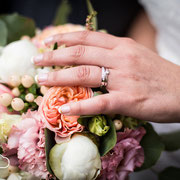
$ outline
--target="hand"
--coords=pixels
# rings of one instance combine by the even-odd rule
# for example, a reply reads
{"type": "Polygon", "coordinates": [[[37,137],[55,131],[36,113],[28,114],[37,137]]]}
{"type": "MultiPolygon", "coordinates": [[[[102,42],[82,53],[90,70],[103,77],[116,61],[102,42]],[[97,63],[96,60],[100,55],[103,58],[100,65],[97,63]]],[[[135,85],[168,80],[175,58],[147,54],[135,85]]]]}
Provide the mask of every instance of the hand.
{"type": "Polygon", "coordinates": [[[150,50],[128,38],[120,38],[103,33],[84,31],[82,32],[78,32],[56,35],[47,39],[44,43],[48,46],[58,42],[58,45],[65,44],[69,47],[63,49],[57,50],[43,54],[34,58],[34,63],[39,66],[47,66],[58,65],[62,66],[67,65],[79,65],[75,67],[45,74],[39,75],[38,80],[41,85],[54,86],[74,86],[78,85],[88,87],[99,87],[101,84],[101,67],[103,66],[109,69],[110,73],[108,77],[108,82],[107,89],[110,93],[97,96],[90,99],[64,105],[61,109],[62,113],[69,115],[105,114],[120,114],[156,122],[178,122],[180,119],[180,67],[162,58],[150,50]]]}

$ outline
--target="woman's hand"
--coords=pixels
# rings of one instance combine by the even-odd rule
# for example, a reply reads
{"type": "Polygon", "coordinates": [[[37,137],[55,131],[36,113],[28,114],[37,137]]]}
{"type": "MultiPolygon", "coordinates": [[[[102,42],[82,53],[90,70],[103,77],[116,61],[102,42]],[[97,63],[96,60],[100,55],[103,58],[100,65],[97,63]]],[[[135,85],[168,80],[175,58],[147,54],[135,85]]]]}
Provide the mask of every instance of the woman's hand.
{"type": "Polygon", "coordinates": [[[86,31],[64,34],[60,34],[49,38],[44,42],[48,46],[58,42],[58,45],[65,44],[69,47],[40,55],[33,59],[34,63],[39,66],[48,66],[57,65],[61,66],[70,65],[77,65],[75,67],[45,74],[38,75],[38,81],[41,85],[52,86],[74,86],[78,85],[88,87],[99,87],[101,84],[101,67],[105,67],[109,69],[110,73],[108,77],[108,82],[107,89],[110,93],[97,96],[90,99],[68,104],[61,107],[61,112],[68,115],[78,115],[97,114],[101,113],[106,114],[120,114],[156,122],[176,122],[180,121],[180,67],[165,60],[150,50],[130,39],[126,38],[120,38],[103,33],[86,31]]]}

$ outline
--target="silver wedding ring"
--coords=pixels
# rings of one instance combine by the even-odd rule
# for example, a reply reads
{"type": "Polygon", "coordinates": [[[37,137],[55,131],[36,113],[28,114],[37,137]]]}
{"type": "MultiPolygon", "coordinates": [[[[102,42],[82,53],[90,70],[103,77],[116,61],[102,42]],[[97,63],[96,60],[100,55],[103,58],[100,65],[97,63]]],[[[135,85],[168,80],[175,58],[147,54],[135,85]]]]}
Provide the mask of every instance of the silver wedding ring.
{"type": "Polygon", "coordinates": [[[107,68],[103,67],[102,68],[102,72],[101,83],[101,87],[106,87],[108,83],[108,76],[110,73],[110,72],[107,68]]]}

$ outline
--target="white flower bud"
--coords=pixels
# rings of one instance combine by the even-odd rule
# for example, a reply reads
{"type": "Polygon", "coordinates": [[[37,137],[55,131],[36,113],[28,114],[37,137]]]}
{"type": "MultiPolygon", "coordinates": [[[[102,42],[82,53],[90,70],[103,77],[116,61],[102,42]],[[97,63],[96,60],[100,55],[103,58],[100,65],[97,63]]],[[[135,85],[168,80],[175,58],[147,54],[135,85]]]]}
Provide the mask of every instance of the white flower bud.
{"type": "Polygon", "coordinates": [[[33,77],[28,75],[24,75],[21,80],[22,85],[26,88],[28,88],[32,86],[34,82],[34,78],[33,77]]]}
{"type": "Polygon", "coordinates": [[[101,162],[99,152],[97,147],[93,142],[92,140],[85,136],[76,134],[72,137],[70,141],[61,144],[57,144],[51,149],[50,153],[50,157],[49,161],[51,168],[56,176],[58,178],[62,180],[72,179],[74,180],[78,180],[83,179],[90,180],[94,179],[99,175],[101,167],[101,162]]]}
{"type": "Polygon", "coordinates": [[[8,93],[4,93],[0,95],[0,104],[7,107],[8,106],[10,105],[12,100],[12,96],[8,93]]]}
{"type": "Polygon", "coordinates": [[[40,88],[40,92],[44,95],[46,94],[49,89],[49,88],[45,86],[41,86],[40,88]]]}
{"type": "Polygon", "coordinates": [[[14,87],[18,87],[21,83],[20,76],[16,75],[11,75],[13,76],[10,76],[9,80],[9,84],[14,87]]]}
{"type": "Polygon", "coordinates": [[[117,119],[113,121],[115,126],[116,131],[120,130],[123,126],[122,121],[118,119],[117,119]]]}
{"type": "Polygon", "coordinates": [[[16,87],[12,89],[12,94],[15,96],[19,96],[20,94],[20,92],[18,88],[16,87]]]}
{"type": "Polygon", "coordinates": [[[14,98],[11,103],[12,108],[16,111],[21,111],[24,107],[24,103],[22,99],[18,98],[14,98]]]}
{"type": "Polygon", "coordinates": [[[28,93],[25,97],[26,101],[29,102],[33,102],[34,100],[34,95],[32,93],[28,93]]]}

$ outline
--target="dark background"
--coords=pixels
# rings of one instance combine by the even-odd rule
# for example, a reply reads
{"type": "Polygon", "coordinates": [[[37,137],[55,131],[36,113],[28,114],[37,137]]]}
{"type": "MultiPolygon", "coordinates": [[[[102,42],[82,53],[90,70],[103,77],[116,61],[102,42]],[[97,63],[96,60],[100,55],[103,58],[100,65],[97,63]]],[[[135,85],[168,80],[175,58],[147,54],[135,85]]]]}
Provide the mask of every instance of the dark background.
{"type": "MultiPolygon", "coordinates": [[[[109,33],[120,36],[125,36],[129,26],[135,18],[138,13],[141,9],[140,5],[138,4],[137,0],[91,0],[94,8],[98,13],[98,29],[106,29],[109,33]]],[[[61,1],[62,0],[0,0],[0,14],[17,12],[20,14],[30,17],[34,19],[38,27],[43,28],[51,24],[54,18],[57,9],[61,1]]],[[[68,0],[72,7],[72,11],[69,17],[69,22],[71,23],[80,24],[84,25],[87,14],[88,14],[86,4],[86,0],[68,0]]]]}

